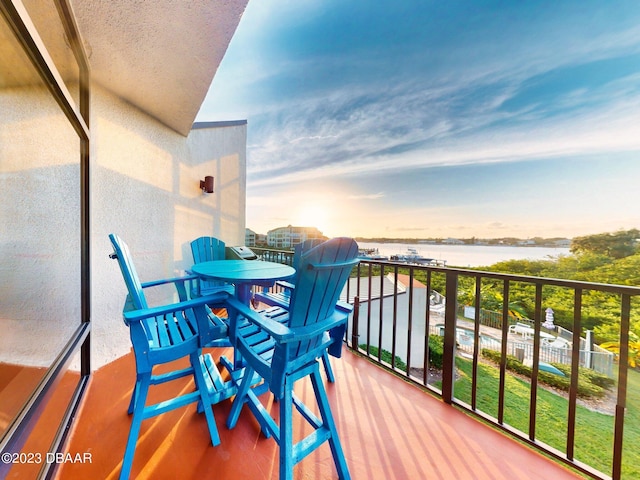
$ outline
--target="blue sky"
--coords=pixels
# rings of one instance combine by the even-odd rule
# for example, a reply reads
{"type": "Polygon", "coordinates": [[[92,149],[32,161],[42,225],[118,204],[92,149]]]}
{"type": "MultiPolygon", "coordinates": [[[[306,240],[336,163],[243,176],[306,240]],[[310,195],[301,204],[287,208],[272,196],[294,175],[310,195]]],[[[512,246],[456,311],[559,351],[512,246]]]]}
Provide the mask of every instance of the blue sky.
{"type": "Polygon", "coordinates": [[[640,1],[520,1],[316,0],[250,0],[244,15],[199,114],[197,121],[247,119],[247,227],[260,233],[287,224],[316,226],[329,236],[441,237],[572,236],[640,227],[640,1]]]}

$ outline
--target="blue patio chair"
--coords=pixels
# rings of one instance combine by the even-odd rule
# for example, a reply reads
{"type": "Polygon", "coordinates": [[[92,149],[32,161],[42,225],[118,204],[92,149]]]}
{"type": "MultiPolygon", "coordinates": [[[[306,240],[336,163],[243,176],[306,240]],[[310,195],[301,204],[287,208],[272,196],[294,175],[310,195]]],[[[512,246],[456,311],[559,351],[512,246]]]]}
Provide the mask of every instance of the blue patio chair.
{"type": "Polygon", "coordinates": [[[338,298],[350,274],[352,267],[357,264],[358,246],[351,238],[335,238],[301,254],[295,283],[288,310],[282,310],[280,315],[288,317],[285,321],[255,311],[231,297],[227,300],[231,328],[236,329],[236,345],[246,365],[244,374],[238,383],[238,391],[227,420],[227,426],[232,429],[236,424],[243,405],[247,403],[258,421],[265,436],[272,436],[279,445],[279,460],[280,479],[293,479],[293,466],[312,451],[328,440],[339,476],[342,480],[350,477],[319,369],[319,361],[325,351],[336,357],[341,356],[343,339],[349,312],[337,308],[338,298]],[[279,402],[279,426],[261,403],[251,385],[255,372],[260,376],[279,402]],[[310,376],[320,415],[319,419],[293,392],[295,381],[310,376]],[[292,419],[294,406],[316,431],[303,439],[294,443],[292,419]],[[245,317],[249,324],[237,322],[237,316],[245,317]]]}
{"type": "MultiPolygon", "coordinates": [[[[115,234],[109,235],[114,251],[109,257],[117,259],[128,291],[123,312],[124,322],[129,328],[136,364],[136,380],[128,410],[128,414],[133,414],[121,471],[120,478],[125,479],[129,477],[141,424],[143,420],[197,401],[205,414],[212,445],[217,446],[220,441],[211,405],[223,399],[211,384],[216,382],[220,385],[219,374],[209,354],[201,356],[201,348],[217,339],[228,337],[228,326],[214,314],[207,305],[219,302],[229,294],[223,293],[188,300],[185,283],[194,277],[184,277],[145,283],[140,282],[127,245],[115,234]],[[147,394],[150,386],[167,382],[193,374],[196,390],[153,405],[146,405],[147,394]],[[172,283],[176,286],[180,302],[169,305],[149,308],[143,290],[144,288],[172,283]],[[186,357],[190,359],[190,367],[156,375],[152,374],[154,366],[186,357]]],[[[227,399],[231,394],[227,391],[227,399]]]]}
{"type": "MultiPolygon", "coordinates": [[[[225,260],[226,256],[225,246],[225,242],[214,237],[202,236],[192,241],[190,245],[194,263],[200,263],[208,261],[225,260]]],[[[191,283],[191,294],[192,298],[209,295],[218,295],[221,293],[227,293],[234,296],[235,289],[234,286],[225,282],[198,278],[191,283]]],[[[229,339],[228,338],[219,339],[206,346],[210,347],[226,347],[231,346],[229,339]]],[[[212,308],[224,308],[224,302],[216,302],[208,305],[212,308]]],[[[221,297],[226,300],[226,294],[221,297]]]]}
{"type": "MultiPolygon", "coordinates": [[[[190,244],[194,263],[199,263],[208,261],[225,260],[225,244],[222,240],[212,237],[203,236],[193,240],[190,244]]],[[[213,293],[226,292],[230,294],[234,293],[234,286],[221,281],[211,281],[198,279],[192,286],[192,296],[196,297],[213,293]]]]}
{"type": "MultiPolygon", "coordinates": [[[[288,309],[292,290],[294,287],[295,277],[286,281],[277,281],[276,284],[277,289],[272,291],[266,288],[262,291],[255,292],[254,299],[271,306],[276,306],[288,309]]],[[[294,254],[291,266],[297,270],[300,257],[303,252],[324,242],[320,239],[309,239],[296,245],[294,249],[294,254]]]]}
{"type": "MultiPolygon", "coordinates": [[[[273,291],[265,290],[256,292],[254,296],[255,300],[271,306],[279,307],[288,310],[291,298],[291,294],[295,286],[295,277],[289,281],[280,281],[276,282],[277,289],[273,291]]],[[[324,242],[320,239],[309,239],[295,246],[292,265],[298,272],[298,266],[302,253],[324,242]]],[[[335,382],[335,377],[329,359],[328,353],[325,351],[322,358],[323,365],[329,382],[335,382]]],[[[348,313],[352,311],[352,306],[344,302],[338,301],[338,308],[344,310],[348,313]]],[[[275,318],[279,318],[278,314],[275,318]]]]}

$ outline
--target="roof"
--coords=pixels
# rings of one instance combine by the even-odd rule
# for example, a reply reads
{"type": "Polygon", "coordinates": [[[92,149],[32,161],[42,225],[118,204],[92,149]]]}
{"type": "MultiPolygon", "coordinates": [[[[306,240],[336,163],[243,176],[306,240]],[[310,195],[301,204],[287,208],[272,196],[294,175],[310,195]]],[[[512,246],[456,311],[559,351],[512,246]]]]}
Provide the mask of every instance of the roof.
{"type": "MultiPolygon", "coordinates": [[[[411,280],[410,276],[406,274],[402,274],[398,273],[398,281],[407,287],[411,284],[411,280]]],[[[414,278],[413,279],[413,288],[426,288],[426,285],[414,278]]]]}

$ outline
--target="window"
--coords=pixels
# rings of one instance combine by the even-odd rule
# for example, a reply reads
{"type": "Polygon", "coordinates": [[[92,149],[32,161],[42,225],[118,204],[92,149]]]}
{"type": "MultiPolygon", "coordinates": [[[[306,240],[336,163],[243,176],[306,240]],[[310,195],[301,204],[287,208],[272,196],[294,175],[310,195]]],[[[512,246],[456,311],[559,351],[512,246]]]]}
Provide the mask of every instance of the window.
{"type": "MultiPolygon", "coordinates": [[[[85,120],[88,116],[88,76],[85,59],[72,24],[70,10],[64,0],[57,5],[52,2],[26,2],[28,14],[10,2],[0,3],[0,220],[5,227],[0,245],[0,327],[3,333],[0,339],[0,451],[18,452],[35,432],[37,421],[60,380],[71,378],[77,383],[75,393],[67,395],[69,408],[55,414],[63,423],[77,406],[89,372],[88,340],[89,324],[88,199],[88,155],[89,134],[85,120]],[[42,40],[35,26],[49,27],[46,40],[42,40]]],[[[53,451],[61,444],[64,432],[57,436],[55,430],[49,433],[53,451]]],[[[8,465],[0,465],[0,476],[8,469],[8,465]]]]}

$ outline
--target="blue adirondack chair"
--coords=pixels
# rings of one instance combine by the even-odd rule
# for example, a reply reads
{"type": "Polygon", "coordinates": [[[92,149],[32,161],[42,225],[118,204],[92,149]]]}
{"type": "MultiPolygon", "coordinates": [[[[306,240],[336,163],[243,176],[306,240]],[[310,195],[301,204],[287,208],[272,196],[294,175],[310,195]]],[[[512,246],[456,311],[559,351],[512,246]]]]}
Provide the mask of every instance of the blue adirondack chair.
{"type": "MultiPolygon", "coordinates": [[[[256,292],[254,298],[259,301],[268,305],[281,307],[287,309],[289,308],[289,304],[292,291],[295,285],[295,277],[286,281],[276,281],[276,290],[270,291],[266,288],[262,291],[256,292]]],[[[301,254],[306,251],[322,243],[322,239],[310,239],[295,245],[293,259],[291,264],[297,271],[301,254]]]]}
{"type": "Polygon", "coordinates": [[[341,356],[343,339],[349,312],[337,307],[339,296],[350,274],[352,267],[358,263],[358,246],[351,238],[335,238],[301,254],[295,283],[288,310],[282,310],[280,315],[288,317],[285,321],[255,311],[231,297],[227,301],[231,328],[236,329],[236,344],[246,365],[244,374],[238,385],[238,391],[227,420],[227,426],[232,429],[236,424],[243,405],[247,403],[260,424],[262,431],[267,437],[273,436],[279,446],[279,459],[280,479],[293,479],[293,466],[309,453],[328,441],[339,476],[342,480],[350,477],[319,369],[319,361],[325,351],[336,357],[341,356]],[[279,402],[279,426],[263,406],[251,387],[254,371],[260,376],[279,402]],[[293,393],[294,382],[308,376],[311,380],[320,414],[320,419],[293,393]],[[294,443],[292,421],[293,405],[316,431],[303,439],[294,443]],[[238,322],[238,316],[248,319],[249,324],[238,322]]]}
{"type": "MultiPolygon", "coordinates": [[[[204,236],[198,238],[190,243],[194,263],[199,263],[207,261],[221,260],[225,260],[225,243],[217,238],[204,236]]],[[[213,293],[223,292],[234,293],[234,286],[227,283],[219,281],[211,281],[198,279],[192,286],[192,296],[196,297],[213,293]]]]}
{"type": "Polygon", "coordinates": [[[136,364],[136,380],[128,410],[128,414],[133,414],[121,471],[120,478],[125,479],[129,477],[141,424],[144,419],[196,402],[205,414],[212,443],[215,447],[220,441],[211,405],[231,396],[236,391],[221,383],[220,376],[209,354],[201,356],[201,348],[217,339],[228,337],[228,325],[210,311],[208,304],[221,302],[229,293],[220,293],[188,300],[185,283],[195,278],[190,276],[145,283],[140,282],[127,245],[116,234],[109,234],[114,251],[109,257],[117,259],[128,291],[123,314],[125,323],[129,328],[136,364]],[[149,386],[175,380],[193,374],[196,390],[154,405],[145,405],[149,386]],[[180,301],[169,305],[149,308],[143,290],[143,288],[172,283],[176,286],[180,301]],[[190,367],[157,375],[153,375],[153,366],[189,357],[190,367]],[[221,388],[217,391],[213,384],[221,388]]]}
{"type": "MultiPolygon", "coordinates": [[[[280,281],[276,282],[277,289],[272,291],[266,290],[255,292],[254,299],[267,305],[278,307],[288,310],[290,305],[291,294],[295,286],[295,278],[288,281],[280,281]]],[[[297,271],[302,253],[324,242],[320,239],[310,239],[295,245],[294,255],[292,265],[297,271]]],[[[325,351],[322,357],[322,361],[324,366],[328,381],[332,383],[336,381],[327,352],[325,351]]],[[[351,305],[338,301],[338,308],[350,313],[352,309],[351,305]]],[[[276,318],[281,317],[276,311],[276,318]]]]}

